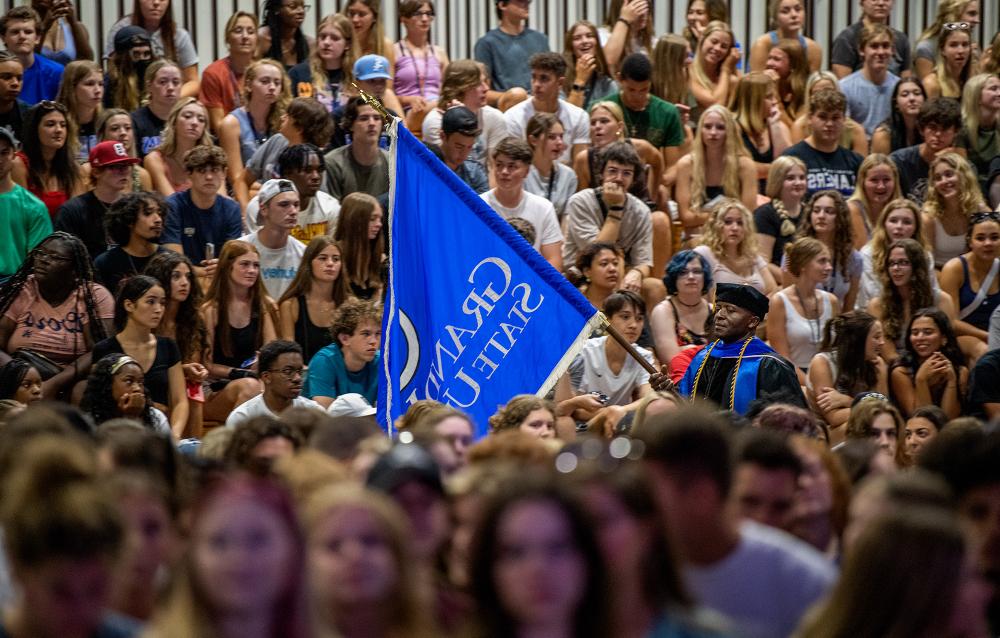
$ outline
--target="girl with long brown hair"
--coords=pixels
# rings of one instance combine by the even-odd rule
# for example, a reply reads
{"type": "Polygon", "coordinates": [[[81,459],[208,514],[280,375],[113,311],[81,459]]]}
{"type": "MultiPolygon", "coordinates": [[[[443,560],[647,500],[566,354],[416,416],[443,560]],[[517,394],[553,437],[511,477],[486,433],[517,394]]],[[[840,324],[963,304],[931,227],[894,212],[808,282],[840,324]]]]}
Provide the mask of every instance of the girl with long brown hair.
{"type": "Polygon", "coordinates": [[[377,200],[366,193],[350,193],[343,201],[334,237],[340,244],[344,268],[342,275],[346,275],[352,294],[361,299],[369,300],[380,296],[384,286],[382,263],[385,247],[385,234],[383,230],[383,211],[377,200]]]}
{"type": "Polygon", "coordinates": [[[207,396],[204,408],[205,419],[211,421],[224,421],[233,408],[260,393],[261,387],[252,370],[256,365],[256,353],[262,345],[277,338],[276,326],[278,322],[277,311],[273,300],[267,296],[260,274],[260,257],[255,247],[244,241],[230,240],[222,247],[216,273],[206,294],[201,313],[205,325],[208,347],[204,362],[209,374],[211,395],[207,396]]]}
{"type": "Polygon", "coordinates": [[[306,248],[295,277],[278,302],[280,320],[279,333],[281,338],[299,343],[303,348],[303,357],[307,365],[315,353],[333,341],[330,328],[334,312],[351,295],[347,277],[343,270],[342,252],[339,243],[327,235],[313,237],[306,248]]]}
{"type": "Polygon", "coordinates": [[[111,27],[106,38],[104,57],[109,57],[113,52],[115,34],[126,25],[140,26],[149,33],[154,56],[178,61],[183,75],[183,85],[181,89],[181,97],[193,97],[198,95],[200,86],[198,64],[198,55],[189,32],[176,24],[170,1],[152,2],[148,0],[134,0],[131,13],[125,16],[111,27]]]}

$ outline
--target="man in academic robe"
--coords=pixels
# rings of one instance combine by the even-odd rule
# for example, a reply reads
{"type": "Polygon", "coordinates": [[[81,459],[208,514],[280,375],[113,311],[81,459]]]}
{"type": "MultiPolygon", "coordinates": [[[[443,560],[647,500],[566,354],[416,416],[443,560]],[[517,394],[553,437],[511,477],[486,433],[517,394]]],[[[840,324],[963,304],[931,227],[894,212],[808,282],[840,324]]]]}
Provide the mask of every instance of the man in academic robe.
{"type": "Polygon", "coordinates": [[[755,336],[756,327],[763,321],[769,306],[768,298],[751,286],[719,283],[716,288],[715,341],[704,348],[695,356],[677,387],[680,394],[690,399],[708,399],[725,408],[744,415],[756,401],[789,404],[808,409],[792,364],[755,336]]]}

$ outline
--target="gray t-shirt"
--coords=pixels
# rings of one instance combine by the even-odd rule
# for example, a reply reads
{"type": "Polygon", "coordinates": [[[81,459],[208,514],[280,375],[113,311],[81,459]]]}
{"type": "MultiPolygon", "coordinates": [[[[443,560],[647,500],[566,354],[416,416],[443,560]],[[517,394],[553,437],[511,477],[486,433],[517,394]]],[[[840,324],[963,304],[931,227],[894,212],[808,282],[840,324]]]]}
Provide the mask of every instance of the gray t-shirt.
{"type": "Polygon", "coordinates": [[[857,71],[838,81],[840,88],[846,97],[851,118],[863,126],[867,136],[871,137],[875,130],[891,113],[891,100],[893,91],[900,78],[892,73],[888,74],[886,80],[880,85],[875,84],[866,78],[862,71],[857,71]]]}
{"type": "Polygon", "coordinates": [[[570,168],[556,161],[553,165],[552,179],[543,179],[536,167],[532,165],[524,184],[524,189],[528,192],[545,198],[553,204],[559,221],[563,218],[566,204],[571,196],[577,191],[578,180],[575,172],[570,168]]]}
{"type": "Polygon", "coordinates": [[[527,28],[516,36],[505,33],[498,28],[491,30],[477,41],[474,48],[474,58],[485,65],[490,79],[492,91],[504,91],[516,87],[530,91],[531,74],[528,62],[535,53],[549,52],[550,48],[546,36],[540,32],[527,28]]]}
{"type": "MultiPolygon", "coordinates": [[[[174,43],[177,56],[176,61],[182,69],[199,64],[198,55],[189,32],[183,28],[175,26],[174,43]]],[[[114,50],[114,38],[117,32],[125,26],[131,24],[132,18],[131,14],[122,18],[111,27],[107,35],[104,53],[104,58],[108,59],[114,50]]],[[[163,57],[165,53],[161,32],[159,29],[151,34],[151,43],[154,57],[163,57]]]]}
{"type": "MultiPolygon", "coordinates": [[[[633,402],[633,391],[649,382],[649,374],[633,357],[626,357],[624,365],[617,375],[610,370],[605,352],[605,346],[608,336],[589,338],[580,353],[569,366],[570,383],[578,393],[599,392],[609,397],[609,405],[623,406],[633,402]]],[[[644,348],[638,346],[637,349],[648,362],[653,363],[652,354],[644,348]]]]}
{"type": "Polygon", "coordinates": [[[279,155],[289,146],[288,140],[283,134],[277,133],[264,142],[254,153],[247,163],[245,168],[250,170],[258,181],[262,183],[270,179],[277,178],[277,164],[279,155]]]}
{"type": "Polygon", "coordinates": [[[918,42],[915,47],[914,57],[917,59],[926,59],[936,63],[937,57],[937,44],[935,40],[929,39],[925,39],[918,42]]]}
{"type": "Polygon", "coordinates": [[[991,315],[988,328],[988,350],[994,350],[1000,348],[1000,306],[998,306],[991,315]]]}
{"type": "Polygon", "coordinates": [[[377,197],[389,191],[389,176],[388,172],[389,156],[387,151],[380,149],[375,164],[371,166],[364,166],[356,161],[350,151],[352,145],[346,145],[326,153],[325,159],[326,173],[323,190],[340,201],[349,194],[356,192],[362,192],[377,197]]]}
{"type": "Polygon", "coordinates": [[[810,606],[822,597],[836,581],[837,569],[810,545],[781,531],[757,523],[745,521],[741,524],[739,545],[726,557],[709,566],[686,566],[684,576],[691,592],[701,604],[726,616],[733,623],[736,634],[748,638],[768,638],[791,635],[810,606]]]}
{"type": "MultiPolygon", "coordinates": [[[[853,71],[860,70],[862,63],[859,48],[860,33],[863,26],[862,20],[850,25],[839,33],[832,44],[830,56],[830,65],[837,64],[848,67],[853,71]]],[[[911,57],[909,41],[906,34],[890,26],[893,34],[894,54],[889,64],[889,71],[898,76],[903,72],[911,69],[911,57]]]]}
{"type": "MultiPolygon", "coordinates": [[[[578,253],[591,243],[595,241],[606,219],[606,213],[598,197],[596,189],[591,188],[574,194],[567,203],[565,213],[566,241],[563,246],[563,262],[567,265],[574,264],[578,253]]],[[[625,261],[628,268],[652,265],[652,220],[649,208],[636,197],[628,193],[622,216],[619,235],[616,242],[625,253],[625,261]]]]}

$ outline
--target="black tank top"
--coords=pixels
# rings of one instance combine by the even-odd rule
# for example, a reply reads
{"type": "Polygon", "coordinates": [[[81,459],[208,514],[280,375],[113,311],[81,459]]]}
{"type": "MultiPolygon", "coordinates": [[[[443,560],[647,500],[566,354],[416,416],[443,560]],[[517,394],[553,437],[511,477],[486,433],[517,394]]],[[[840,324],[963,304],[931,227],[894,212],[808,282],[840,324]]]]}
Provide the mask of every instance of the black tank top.
{"type": "Polygon", "coordinates": [[[329,328],[316,325],[312,322],[308,312],[305,296],[298,296],[299,312],[298,320],[295,325],[295,340],[302,346],[304,359],[307,364],[318,351],[333,341],[329,328]]]}
{"type": "Polygon", "coordinates": [[[230,335],[233,355],[228,357],[223,354],[219,330],[215,331],[213,346],[213,359],[214,363],[236,368],[242,368],[244,362],[254,357],[257,350],[257,337],[259,330],[260,318],[258,314],[254,313],[249,324],[241,329],[230,326],[230,335]]]}

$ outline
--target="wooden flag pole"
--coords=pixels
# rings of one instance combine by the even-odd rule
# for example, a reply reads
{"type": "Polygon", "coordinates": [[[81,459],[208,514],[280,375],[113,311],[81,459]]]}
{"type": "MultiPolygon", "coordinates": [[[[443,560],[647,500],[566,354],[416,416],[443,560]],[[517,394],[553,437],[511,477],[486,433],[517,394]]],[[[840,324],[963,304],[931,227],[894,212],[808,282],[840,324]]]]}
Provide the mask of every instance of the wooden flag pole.
{"type": "Polygon", "coordinates": [[[607,317],[602,313],[600,313],[600,319],[607,333],[615,339],[645,370],[651,374],[656,374],[660,372],[644,357],[637,351],[633,345],[629,343],[619,331],[613,327],[607,317]]]}

